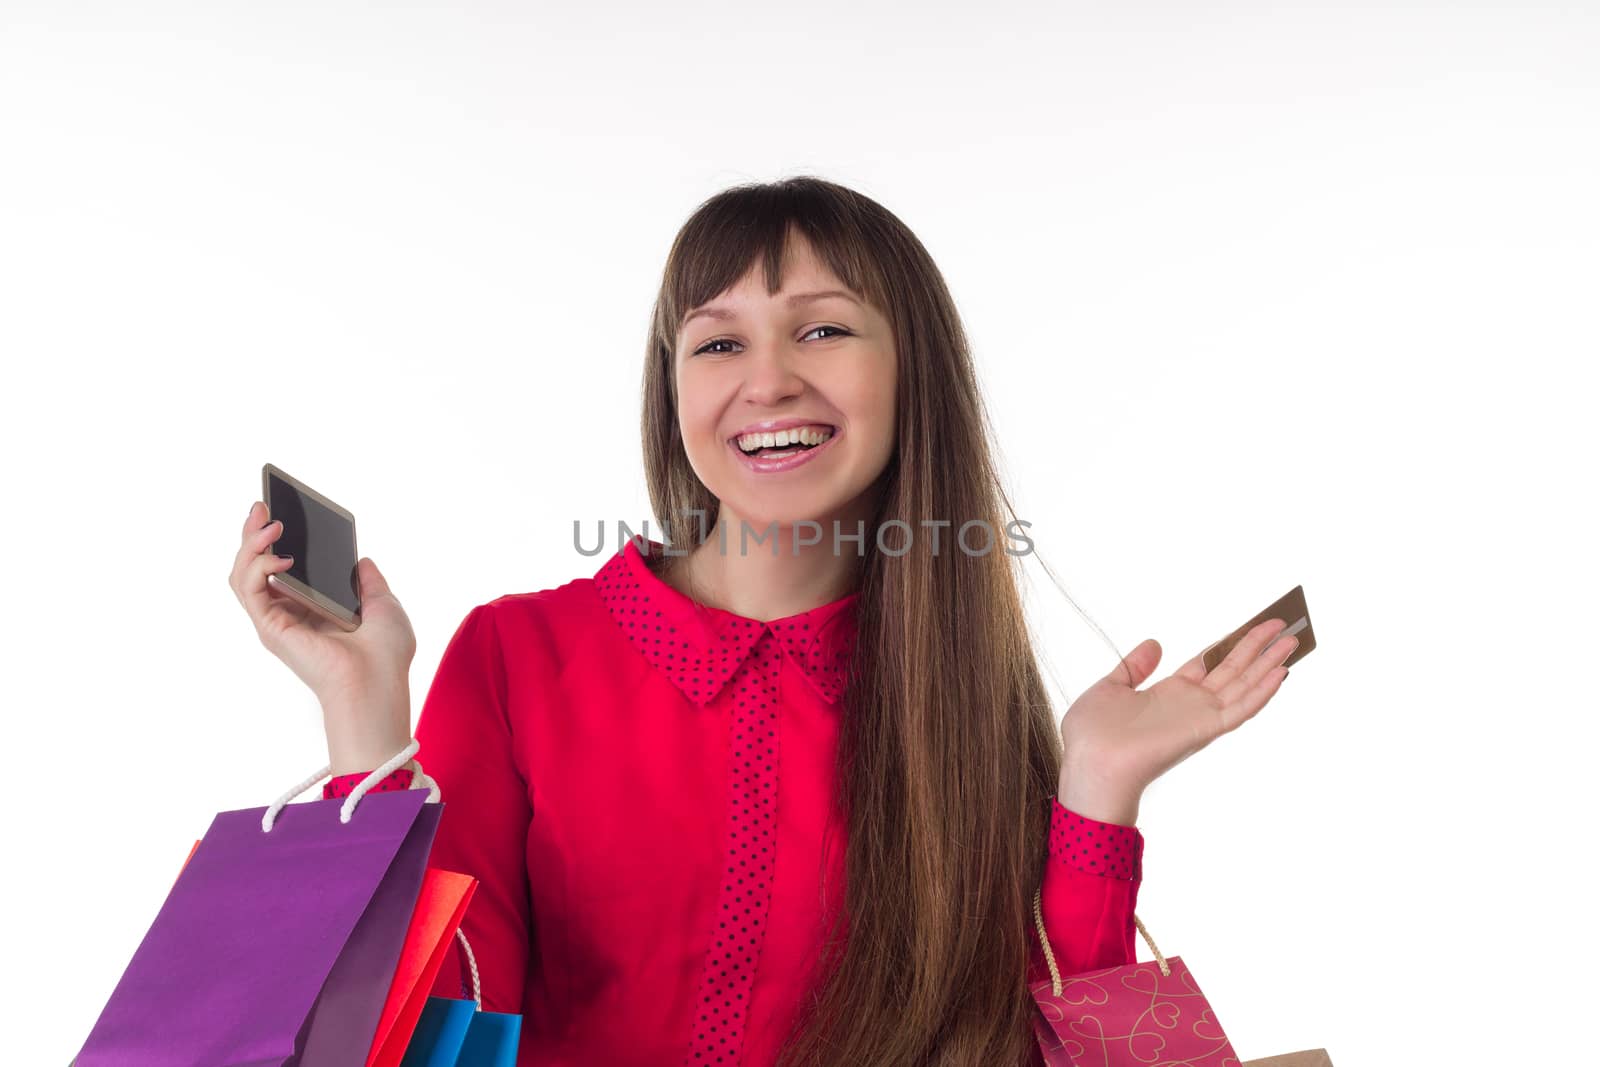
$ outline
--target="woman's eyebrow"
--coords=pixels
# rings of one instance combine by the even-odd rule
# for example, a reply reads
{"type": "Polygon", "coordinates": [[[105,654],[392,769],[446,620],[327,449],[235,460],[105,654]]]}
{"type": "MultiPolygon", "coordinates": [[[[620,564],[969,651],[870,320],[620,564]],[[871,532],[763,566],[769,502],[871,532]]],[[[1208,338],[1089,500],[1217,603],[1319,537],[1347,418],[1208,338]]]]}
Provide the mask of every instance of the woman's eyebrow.
{"type": "MultiPolygon", "coordinates": [[[[790,308],[827,298],[843,298],[860,306],[860,300],[850,293],[842,290],[825,290],[791,295],[785,302],[790,308]]],[[[687,326],[689,322],[698,317],[708,317],[721,320],[729,320],[736,317],[734,312],[717,306],[707,305],[690,311],[683,319],[680,330],[687,326]]]]}

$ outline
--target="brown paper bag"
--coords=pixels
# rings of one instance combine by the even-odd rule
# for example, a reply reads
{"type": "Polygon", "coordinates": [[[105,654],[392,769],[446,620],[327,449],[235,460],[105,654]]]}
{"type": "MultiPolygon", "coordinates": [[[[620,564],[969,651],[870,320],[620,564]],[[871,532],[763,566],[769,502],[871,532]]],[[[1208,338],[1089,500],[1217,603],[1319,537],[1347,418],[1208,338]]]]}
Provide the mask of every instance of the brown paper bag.
{"type": "Polygon", "coordinates": [[[1334,1067],[1326,1049],[1312,1049],[1242,1062],[1241,1067],[1334,1067]]]}

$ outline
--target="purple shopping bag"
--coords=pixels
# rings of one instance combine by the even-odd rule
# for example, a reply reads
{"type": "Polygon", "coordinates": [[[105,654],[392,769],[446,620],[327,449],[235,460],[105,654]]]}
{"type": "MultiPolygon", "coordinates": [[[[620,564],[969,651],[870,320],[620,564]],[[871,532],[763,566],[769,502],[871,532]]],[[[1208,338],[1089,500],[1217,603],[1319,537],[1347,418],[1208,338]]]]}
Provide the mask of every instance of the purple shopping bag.
{"type": "Polygon", "coordinates": [[[426,868],[442,805],[425,803],[429,794],[417,789],[361,796],[347,824],[339,820],[345,800],[326,800],[283,806],[267,831],[263,827],[264,807],[219,813],[185,867],[76,1058],[74,1067],[347,1067],[364,1062],[389,988],[426,868]]]}

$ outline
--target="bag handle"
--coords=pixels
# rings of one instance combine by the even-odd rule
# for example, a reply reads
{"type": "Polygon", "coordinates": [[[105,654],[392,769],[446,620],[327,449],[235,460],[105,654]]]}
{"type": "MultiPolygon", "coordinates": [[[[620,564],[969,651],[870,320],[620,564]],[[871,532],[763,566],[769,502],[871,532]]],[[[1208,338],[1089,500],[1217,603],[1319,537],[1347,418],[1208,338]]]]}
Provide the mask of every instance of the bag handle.
{"type": "MultiPolygon", "coordinates": [[[[420,763],[412,758],[420,748],[420,743],[414,738],[402,751],[371,772],[357,785],[346,799],[340,811],[340,824],[348,824],[357,804],[366,793],[387,775],[407,764],[413,769],[413,780],[410,788],[427,788],[430,793],[425,803],[439,803],[441,793],[437,783],[423,772],[420,763]]],[[[332,768],[330,764],[283,794],[268,807],[262,818],[262,832],[270,832],[279,812],[294,799],[329,776],[332,768]]]]}
{"type": "MultiPolygon", "coordinates": [[[[1036,929],[1052,979],[1052,995],[1060,996],[1063,988],[1061,977],[1046,933],[1042,915],[1042,888],[1036,890],[1033,900],[1033,910],[1036,929]]],[[[1152,952],[1163,976],[1170,976],[1170,969],[1165,957],[1162,955],[1142,922],[1135,912],[1134,919],[1137,928],[1152,952]]]]}
{"type": "MultiPolygon", "coordinates": [[[[357,803],[373,786],[402,765],[409,766],[413,771],[413,778],[410,788],[428,788],[429,795],[425,803],[438,803],[441,797],[441,790],[436,781],[424,772],[420,763],[412,758],[420,748],[419,742],[413,739],[402,751],[368,774],[352,791],[341,808],[340,821],[347,825],[357,803]]],[[[328,765],[275,800],[263,815],[263,832],[269,832],[278,814],[289,802],[330,775],[332,765],[328,765]]],[[[456,939],[465,954],[471,976],[473,997],[476,1011],[482,1012],[481,980],[474,954],[463,930],[458,926],[455,933],[456,939]]]]}
{"type": "MultiPolygon", "coordinates": [[[[413,770],[413,779],[410,788],[428,788],[429,794],[426,803],[438,803],[442,792],[436,781],[424,773],[419,761],[412,758],[421,746],[414,738],[401,752],[374,770],[353,789],[341,810],[341,823],[348,823],[355,806],[369,790],[386,776],[404,764],[413,770]]],[[[268,833],[277,815],[290,801],[327,777],[331,771],[330,764],[282,796],[271,805],[263,815],[263,830],[268,833]]],[[[458,925],[455,935],[460,947],[464,951],[471,976],[475,1010],[482,1011],[481,980],[474,954],[463,930],[458,925]]]]}
{"type": "Polygon", "coordinates": [[[476,1006],[475,1010],[482,1012],[481,986],[479,972],[472,949],[463,931],[458,925],[455,936],[466,956],[471,975],[473,998],[476,1006]]]}

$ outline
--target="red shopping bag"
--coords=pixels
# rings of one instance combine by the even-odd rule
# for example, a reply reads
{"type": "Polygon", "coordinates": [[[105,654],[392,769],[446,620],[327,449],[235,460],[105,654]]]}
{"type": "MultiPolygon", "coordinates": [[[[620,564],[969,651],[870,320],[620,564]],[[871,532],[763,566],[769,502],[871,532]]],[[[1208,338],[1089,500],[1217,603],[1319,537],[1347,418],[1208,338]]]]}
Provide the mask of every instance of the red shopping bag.
{"type": "Polygon", "coordinates": [[[1195,1067],[1333,1067],[1325,1049],[1241,1062],[1200,987],[1179,956],[1163,957],[1137,915],[1134,923],[1156,959],[1061,977],[1044,928],[1040,893],[1036,891],[1033,905],[1036,928],[1051,977],[1030,986],[1037,1008],[1033,1018],[1035,1033],[1047,1067],[1149,1067],[1154,1064],[1178,1064],[1195,1067]]]}
{"type": "Polygon", "coordinates": [[[419,898],[365,1067],[397,1067],[403,1058],[431,990],[479,881],[465,874],[429,868],[419,898]]]}

